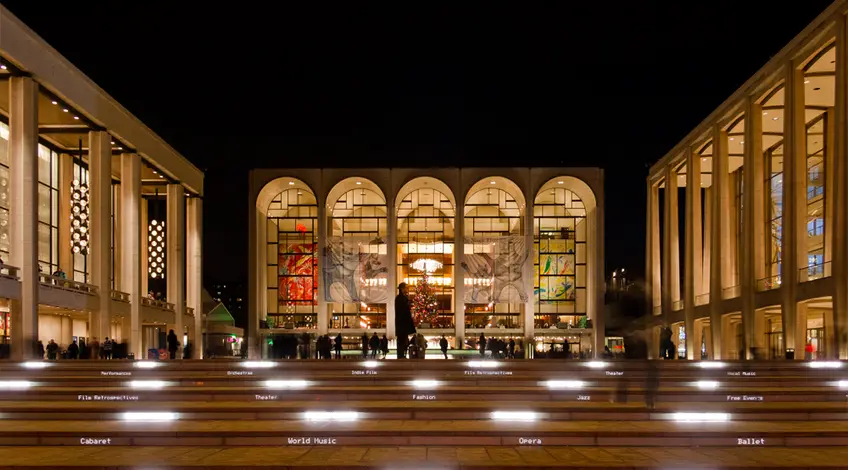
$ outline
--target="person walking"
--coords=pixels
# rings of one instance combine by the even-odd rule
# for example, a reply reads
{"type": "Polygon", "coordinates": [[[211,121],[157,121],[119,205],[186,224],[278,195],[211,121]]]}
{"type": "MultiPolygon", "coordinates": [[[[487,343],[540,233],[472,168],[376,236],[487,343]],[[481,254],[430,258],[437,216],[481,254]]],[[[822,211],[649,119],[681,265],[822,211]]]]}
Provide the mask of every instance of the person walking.
{"type": "Polygon", "coordinates": [[[59,347],[57,343],[55,343],[53,339],[51,339],[48,344],[46,349],[47,353],[47,359],[50,360],[56,360],[57,358],[57,354],[59,347]]]}
{"type": "Polygon", "coordinates": [[[368,333],[363,333],[360,339],[361,341],[361,345],[362,357],[363,359],[367,358],[368,352],[368,348],[369,340],[367,334],[368,333]]]}
{"type": "Polygon", "coordinates": [[[404,359],[406,356],[406,352],[409,346],[409,336],[416,333],[416,330],[410,307],[408,295],[408,288],[406,283],[401,283],[397,286],[399,292],[395,300],[395,322],[397,338],[397,355],[398,359],[404,359]]]}
{"type": "Polygon", "coordinates": [[[514,338],[510,338],[507,349],[508,351],[508,358],[513,359],[515,358],[515,350],[516,344],[514,338]]]}
{"type": "Polygon", "coordinates": [[[179,347],[179,342],[174,330],[170,329],[167,339],[168,350],[170,355],[170,359],[172,360],[176,359],[176,355],[179,347]]]}
{"type": "Polygon", "coordinates": [[[107,336],[103,344],[103,358],[107,360],[111,360],[112,358],[112,353],[114,346],[114,341],[110,340],[107,336]]]}
{"type": "Polygon", "coordinates": [[[72,340],[74,341],[68,346],[68,359],[77,359],[78,357],[79,351],[79,347],[76,340],[72,340]]]}
{"type": "Polygon", "coordinates": [[[439,341],[440,348],[443,354],[444,358],[444,359],[448,359],[447,353],[448,347],[448,342],[444,334],[443,334],[440,340],[439,341]]]}
{"type": "Polygon", "coordinates": [[[384,333],[380,341],[380,350],[382,353],[383,359],[386,359],[387,356],[389,351],[389,347],[388,343],[389,343],[387,336],[384,333]]]}
{"type": "Polygon", "coordinates": [[[100,359],[100,344],[97,338],[98,337],[94,337],[90,345],[91,350],[90,351],[90,359],[96,360],[100,359]]]}
{"type": "Polygon", "coordinates": [[[478,342],[479,352],[481,356],[485,356],[486,346],[487,341],[483,333],[481,333],[478,342]]]}
{"type": "Polygon", "coordinates": [[[376,332],[374,332],[368,343],[371,353],[371,358],[376,359],[380,346],[380,338],[378,337],[376,332]]]}
{"type": "Polygon", "coordinates": [[[343,339],[341,333],[337,333],[339,334],[335,337],[334,344],[335,356],[336,360],[341,358],[341,354],[343,342],[343,339]]]}

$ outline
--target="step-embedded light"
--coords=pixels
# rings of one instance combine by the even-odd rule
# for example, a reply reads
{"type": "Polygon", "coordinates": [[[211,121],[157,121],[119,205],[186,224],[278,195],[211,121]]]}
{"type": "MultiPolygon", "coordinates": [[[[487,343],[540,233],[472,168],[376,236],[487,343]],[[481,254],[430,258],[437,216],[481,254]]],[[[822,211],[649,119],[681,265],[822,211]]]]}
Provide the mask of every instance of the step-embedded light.
{"type": "Polygon", "coordinates": [[[0,390],[24,390],[29,388],[34,385],[33,382],[25,380],[10,380],[6,381],[0,381],[0,390]]]}
{"type": "Polygon", "coordinates": [[[134,363],[135,367],[143,369],[150,369],[158,367],[162,364],[161,363],[154,361],[139,361],[134,363]]]}
{"type": "Polygon", "coordinates": [[[349,422],[359,420],[359,413],[355,411],[308,411],[303,413],[303,419],[307,421],[318,422],[326,422],[330,421],[337,422],[349,422]]]}
{"type": "Polygon", "coordinates": [[[26,362],[22,363],[22,367],[29,369],[42,369],[51,366],[52,364],[48,362],[38,361],[28,361],[30,362],[26,362]]]}
{"type": "Polygon", "coordinates": [[[123,421],[136,422],[168,422],[177,420],[179,418],[178,413],[170,412],[125,412],[121,414],[121,418],[123,421]]]}
{"type": "Polygon", "coordinates": [[[808,363],[808,367],[816,369],[831,369],[840,368],[843,366],[843,362],[837,361],[813,361],[808,363]]]}
{"type": "Polygon", "coordinates": [[[169,384],[165,381],[159,380],[134,380],[129,382],[129,386],[134,389],[143,389],[152,390],[161,389],[167,386],[169,384]]]}
{"type": "Polygon", "coordinates": [[[603,361],[588,361],[590,362],[584,364],[588,367],[598,369],[607,367],[607,363],[603,361]]]}
{"type": "Polygon", "coordinates": [[[512,421],[510,422],[522,421],[529,422],[538,420],[538,413],[531,411],[496,411],[491,413],[491,419],[499,421],[512,421]]]}
{"type": "Polygon", "coordinates": [[[545,382],[546,387],[550,389],[573,390],[582,389],[586,385],[584,381],[578,380],[549,380],[545,382]]]}
{"type": "Polygon", "coordinates": [[[704,369],[717,369],[726,367],[726,363],[717,361],[701,361],[696,363],[697,366],[704,369]]]}
{"type": "Polygon", "coordinates": [[[380,365],[378,361],[372,361],[366,361],[362,363],[362,366],[368,368],[374,368],[379,366],[380,365]]]}
{"type": "Polygon", "coordinates": [[[426,379],[417,379],[412,381],[411,380],[411,385],[416,388],[421,389],[429,389],[436,388],[442,383],[438,380],[426,379]]]}
{"type": "Polygon", "coordinates": [[[719,383],[717,381],[709,380],[698,380],[695,384],[699,389],[704,390],[715,390],[719,387],[719,383]]]}
{"type": "Polygon", "coordinates": [[[276,363],[271,361],[245,361],[240,363],[242,367],[251,368],[271,368],[276,366],[276,363]]]}
{"type": "Polygon", "coordinates": [[[274,389],[302,389],[308,387],[308,382],[305,380],[267,380],[263,383],[265,388],[274,389]]]}
{"type": "Polygon", "coordinates": [[[472,360],[468,362],[468,367],[475,368],[496,368],[501,364],[496,361],[476,360],[472,360]]]}
{"type": "Polygon", "coordinates": [[[678,422],[695,423],[726,422],[730,420],[730,413],[708,412],[699,413],[697,412],[677,412],[672,414],[672,419],[678,422]]]}

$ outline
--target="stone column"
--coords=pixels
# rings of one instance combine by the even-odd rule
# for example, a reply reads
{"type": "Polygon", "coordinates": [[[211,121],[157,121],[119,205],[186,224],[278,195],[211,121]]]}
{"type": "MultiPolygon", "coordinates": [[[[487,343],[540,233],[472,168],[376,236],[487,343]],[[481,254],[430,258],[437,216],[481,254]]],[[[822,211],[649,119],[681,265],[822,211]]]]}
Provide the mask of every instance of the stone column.
{"type": "Polygon", "coordinates": [[[534,206],[535,196],[528,192],[525,196],[526,206],[524,209],[524,227],[525,243],[527,247],[528,254],[523,271],[525,278],[525,289],[527,301],[524,305],[524,341],[526,354],[528,358],[535,352],[535,314],[536,304],[534,288],[536,283],[534,266],[535,252],[534,242],[535,237],[534,206]]]}
{"type": "Polygon", "coordinates": [[[666,168],[665,177],[663,243],[663,257],[662,288],[663,298],[662,303],[663,321],[668,327],[675,302],[680,301],[679,276],[679,253],[678,220],[677,173],[672,164],[666,168]]]}
{"type": "Polygon", "coordinates": [[[183,319],[185,308],[185,230],[186,226],[185,207],[185,191],[181,184],[173,183],[167,185],[166,236],[167,243],[166,252],[166,262],[167,302],[174,304],[175,314],[174,329],[179,341],[183,343],[184,326],[183,319]]]}
{"type": "Polygon", "coordinates": [[[830,356],[848,360],[848,242],[848,192],[848,152],[845,147],[848,143],[848,98],[848,67],[848,27],[846,27],[846,18],[841,17],[836,23],[836,43],[835,52],[836,56],[835,123],[835,138],[833,171],[834,191],[833,203],[826,205],[841,208],[834,213],[834,243],[832,268],[833,282],[833,327],[827,334],[833,337],[836,348],[828,352],[830,356]]]}
{"type": "Polygon", "coordinates": [[[73,279],[73,258],[71,248],[71,192],[72,182],[74,179],[73,164],[73,156],[62,152],[59,156],[58,169],[59,169],[58,182],[58,206],[59,210],[58,219],[58,240],[59,266],[66,274],[68,278],[73,279]]]}
{"type": "Polygon", "coordinates": [[[248,250],[247,254],[248,262],[248,317],[245,340],[248,346],[248,358],[254,360],[262,357],[262,348],[259,342],[259,321],[264,318],[265,312],[260,309],[261,299],[267,296],[267,292],[262,292],[260,286],[260,278],[265,278],[267,269],[260,260],[267,249],[267,245],[260,242],[260,235],[265,233],[267,228],[260,220],[261,213],[256,206],[256,196],[252,192],[253,181],[251,173],[251,196],[248,202],[248,250]]]}
{"type": "MultiPolygon", "coordinates": [[[[658,186],[653,183],[649,177],[647,182],[646,247],[646,297],[648,310],[653,316],[655,307],[661,306],[661,279],[659,225],[658,190],[658,186]]],[[[654,340],[656,336],[653,331],[648,335],[648,359],[657,359],[659,345],[654,340]]]]}
{"type": "MultiPolygon", "coordinates": [[[[806,124],[804,98],[804,82],[803,71],[797,68],[793,61],[787,64],[787,73],[785,83],[784,139],[783,214],[783,224],[781,280],[781,302],[783,337],[785,349],[792,348],[796,343],[796,296],[800,268],[807,265],[806,260],[806,174],[806,124]]],[[[796,350],[797,355],[803,352],[796,350]]]]}
{"type": "MultiPolygon", "coordinates": [[[[710,272],[710,317],[712,325],[722,325],[722,318],[723,290],[726,282],[729,277],[727,260],[728,250],[727,236],[729,231],[728,216],[729,197],[728,178],[728,160],[727,135],[717,123],[713,128],[713,150],[711,200],[711,244],[710,251],[711,259],[710,264],[712,268],[710,272]]],[[[716,360],[724,358],[722,354],[725,350],[722,346],[722,341],[731,341],[733,337],[725,337],[725,328],[714,328],[712,336],[712,344],[716,360]]]]}
{"type": "Polygon", "coordinates": [[[747,351],[757,335],[755,325],[757,281],[765,277],[765,236],[765,212],[767,196],[764,189],[764,161],[762,143],[762,107],[752,99],[748,97],[745,110],[745,128],[743,200],[744,212],[742,249],[741,258],[742,268],[740,277],[743,325],[745,329],[743,337],[747,339],[747,351]]]}
{"type": "Polygon", "coordinates": [[[795,342],[791,344],[786,342],[786,348],[795,348],[795,360],[803,360],[805,357],[805,348],[807,340],[807,331],[808,305],[805,301],[797,304],[796,309],[795,342]]]}
{"type": "Polygon", "coordinates": [[[318,288],[316,293],[317,297],[317,333],[321,335],[328,333],[329,321],[328,303],[324,294],[325,290],[323,275],[324,264],[326,261],[325,252],[329,221],[327,215],[330,202],[326,201],[326,196],[322,196],[318,201],[317,214],[317,233],[317,249],[318,288]]]}
{"type": "Polygon", "coordinates": [[[701,292],[704,294],[710,294],[711,267],[711,263],[712,213],[712,187],[706,187],[703,192],[703,212],[702,216],[703,226],[703,240],[701,286],[701,292]]]}
{"type": "Polygon", "coordinates": [[[387,278],[389,297],[386,307],[386,323],[387,337],[391,340],[395,338],[395,310],[394,299],[398,292],[397,288],[400,281],[398,278],[398,263],[397,258],[398,254],[397,241],[397,220],[394,194],[389,193],[386,201],[387,207],[387,237],[386,241],[387,259],[389,269],[387,278]]]}
{"type": "Polygon", "coordinates": [[[100,298],[99,309],[92,313],[92,327],[91,336],[96,337],[101,342],[111,335],[111,272],[112,268],[111,251],[111,204],[112,200],[111,185],[111,138],[106,131],[89,131],[90,221],[90,238],[89,257],[91,269],[91,283],[97,286],[100,298]]]}
{"type": "Polygon", "coordinates": [[[202,243],[203,223],[202,218],[203,200],[198,197],[190,197],[186,202],[187,229],[186,238],[186,292],[187,306],[194,309],[194,322],[192,330],[193,334],[191,339],[193,344],[192,359],[203,359],[203,330],[202,320],[204,312],[202,302],[202,243]]]}
{"type": "Polygon", "coordinates": [[[148,237],[149,232],[148,227],[149,222],[148,207],[148,200],[141,195],[140,202],[140,254],[140,266],[141,288],[141,295],[146,297],[149,290],[149,258],[149,254],[148,250],[149,246],[148,237]]]}
{"type": "Polygon", "coordinates": [[[141,239],[142,226],[147,227],[141,217],[142,198],[141,193],[141,157],[137,154],[126,153],[121,155],[121,183],[120,188],[121,222],[123,226],[121,243],[123,253],[122,262],[119,267],[122,272],[120,290],[129,294],[130,302],[130,311],[129,320],[124,322],[127,327],[122,332],[128,343],[128,351],[135,353],[135,357],[140,359],[145,357],[141,339],[141,298],[147,294],[142,287],[142,280],[147,278],[146,263],[142,263],[142,259],[147,259],[143,254],[142,246],[146,248],[147,242],[146,238],[141,239]]]}
{"type": "Polygon", "coordinates": [[[21,294],[20,298],[11,302],[11,359],[20,361],[35,358],[35,344],[38,338],[38,291],[39,287],[37,223],[38,200],[37,196],[38,174],[37,158],[38,124],[37,104],[38,84],[29,77],[12,77],[10,81],[9,126],[10,195],[11,199],[10,216],[11,234],[10,265],[20,268],[21,294]]]}
{"type": "Polygon", "coordinates": [[[701,342],[694,341],[701,336],[694,333],[695,301],[696,296],[700,295],[702,266],[701,219],[701,161],[698,154],[690,148],[686,151],[687,167],[686,195],[685,266],[684,324],[686,343],[686,355],[689,360],[700,359],[699,346],[701,342]]]}
{"type": "Polygon", "coordinates": [[[454,232],[455,240],[453,258],[454,256],[454,292],[455,332],[456,338],[465,338],[465,302],[464,295],[465,291],[464,280],[464,271],[461,264],[464,258],[465,242],[464,219],[464,201],[461,194],[459,196],[455,213],[455,219],[454,232]]]}

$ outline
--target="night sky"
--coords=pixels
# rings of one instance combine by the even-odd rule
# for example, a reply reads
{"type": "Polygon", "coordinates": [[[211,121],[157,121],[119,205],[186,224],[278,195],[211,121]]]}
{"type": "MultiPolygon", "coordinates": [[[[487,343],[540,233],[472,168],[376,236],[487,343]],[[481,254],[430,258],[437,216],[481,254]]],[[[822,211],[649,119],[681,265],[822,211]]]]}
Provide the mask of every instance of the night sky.
{"type": "Polygon", "coordinates": [[[795,1],[788,9],[771,0],[689,2],[683,1],[511,2],[511,8],[495,8],[493,2],[467,3],[464,8],[437,8],[427,2],[378,5],[324,4],[312,11],[279,7],[293,2],[190,2],[126,1],[42,2],[31,0],[2,0],[3,4],[135,115],[206,173],[205,222],[205,284],[247,280],[247,171],[255,167],[600,166],[606,170],[606,270],[622,267],[641,276],[644,270],[645,177],[649,168],[830,4],[828,0],[795,1]]]}

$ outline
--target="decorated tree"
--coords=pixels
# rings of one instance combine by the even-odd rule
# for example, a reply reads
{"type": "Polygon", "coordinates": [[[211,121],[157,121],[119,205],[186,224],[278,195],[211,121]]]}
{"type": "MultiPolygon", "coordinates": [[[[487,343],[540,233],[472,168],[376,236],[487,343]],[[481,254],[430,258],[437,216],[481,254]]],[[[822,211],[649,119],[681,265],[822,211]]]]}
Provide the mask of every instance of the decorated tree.
{"type": "Polygon", "coordinates": [[[438,301],[436,297],[434,288],[429,282],[428,276],[422,276],[421,280],[416,283],[414,295],[411,300],[410,308],[416,325],[423,323],[429,323],[432,325],[436,320],[438,313],[438,301]]]}

